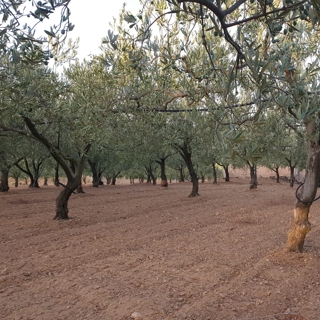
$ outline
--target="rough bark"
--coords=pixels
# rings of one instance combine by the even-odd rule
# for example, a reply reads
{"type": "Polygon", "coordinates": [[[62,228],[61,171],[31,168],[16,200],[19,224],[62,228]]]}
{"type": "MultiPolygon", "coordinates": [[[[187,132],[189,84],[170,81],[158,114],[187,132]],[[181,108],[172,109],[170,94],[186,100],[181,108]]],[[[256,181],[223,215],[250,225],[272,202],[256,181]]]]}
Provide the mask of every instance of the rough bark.
{"type": "Polygon", "coordinates": [[[10,188],[9,187],[9,181],[8,183],[9,175],[9,169],[7,168],[3,168],[1,171],[1,179],[0,188],[0,192],[8,192],[10,188]]]}
{"type": "Polygon", "coordinates": [[[308,219],[310,208],[312,203],[305,203],[301,201],[309,202],[313,201],[316,195],[320,173],[320,149],[319,142],[314,140],[314,135],[316,131],[315,123],[313,119],[305,121],[306,132],[309,138],[308,145],[308,155],[304,185],[299,189],[298,196],[300,200],[297,199],[294,208],[294,216],[292,221],[290,230],[288,232],[288,238],[285,250],[295,252],[302,252],[306,235],[311,229],[311,225],[308,219]]]}
{"type": "Polygon", "coordinates": [[[250,171],[250,179],[251,177],[250,184],[250,189],[257,189],[258,184],[257,177],[257,169],[255,164],[251,165],[249,163],[250,171]]]}

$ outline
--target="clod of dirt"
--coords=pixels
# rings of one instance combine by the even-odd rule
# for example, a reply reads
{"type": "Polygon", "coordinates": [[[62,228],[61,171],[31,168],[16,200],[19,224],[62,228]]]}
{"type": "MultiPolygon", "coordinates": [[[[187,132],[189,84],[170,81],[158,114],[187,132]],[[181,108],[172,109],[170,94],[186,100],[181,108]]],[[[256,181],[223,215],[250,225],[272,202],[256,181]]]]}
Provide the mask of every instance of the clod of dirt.
{"type": "Polygon", "coordinates": [[[130,317],[132,319],[142,319],[142,315],[138,312],[133,312],[130,317]]]}

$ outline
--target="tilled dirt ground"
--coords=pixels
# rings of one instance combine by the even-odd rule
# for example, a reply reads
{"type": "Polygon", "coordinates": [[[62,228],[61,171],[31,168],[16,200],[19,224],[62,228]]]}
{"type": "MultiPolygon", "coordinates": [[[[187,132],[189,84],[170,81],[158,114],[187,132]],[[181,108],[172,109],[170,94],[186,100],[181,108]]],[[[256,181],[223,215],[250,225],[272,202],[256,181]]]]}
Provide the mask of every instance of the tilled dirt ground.
{"type": "Polygon", "coordinates": [[[311,211],[312,231],[308,234],[304,254],[286,254],[282,253],[293,212],[294,190],[284,183],[277,185],[272,179],[259,179],[259,189],[253,192],[248,189],[248,180],[236,179],[228,183],[220,180],[218,186],[210,183],[200,184],[200,197],[187,198],[191,190],[191,183],[170,184],[167,189],[145,184],[101,186],[97,189],[90,186],[84,186],[85,194],[72,195],[69,204],[70,221],[54,221],[55,198],[60,189],[52,186],[36,190],[20,187],[0,196],[0,319],[41,320],[75,319],[120,320],[138,319],[151,320],[180,319],[206,320],[265,319],[287,320],[320,319],[320,201],[313,205],[311,211]]]}

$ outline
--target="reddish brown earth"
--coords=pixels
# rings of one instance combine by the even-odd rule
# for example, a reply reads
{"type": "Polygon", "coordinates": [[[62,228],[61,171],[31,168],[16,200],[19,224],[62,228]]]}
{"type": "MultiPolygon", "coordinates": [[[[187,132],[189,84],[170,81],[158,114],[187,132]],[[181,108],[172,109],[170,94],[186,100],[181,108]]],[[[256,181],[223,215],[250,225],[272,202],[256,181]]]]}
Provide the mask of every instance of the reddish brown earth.
{"type": "Polygon", "coordinates": [[[0,195],[0,319],[35,319],[52,320],[95,319],[114,320],[147,319],[157,320],[172,319],[217,320],[262,319],[320,319],[320,218],[319,211],[320,201],[312,206],[311,222],[314,227],[307,237],[304,254],[286,254],[282,253],[293,212],[294,190],[284,183],[278,186],[272,179],[260,179],[259,191],[249,191],[248,180],[235,179],[228,183],[220,181],[218,186],[207,183],[200,185],[200,197],[188,198],[191,188],[191,183],[170,184],[168,189],[145,184],[105,186],[95,189],[90,186],[84,186],[86,194],[73,195],[70,200],[70,221],[54,221],[54,203],[60,189],[52,186],[35,190],[24,187],[12,188],[8,193],[0,195]]]}

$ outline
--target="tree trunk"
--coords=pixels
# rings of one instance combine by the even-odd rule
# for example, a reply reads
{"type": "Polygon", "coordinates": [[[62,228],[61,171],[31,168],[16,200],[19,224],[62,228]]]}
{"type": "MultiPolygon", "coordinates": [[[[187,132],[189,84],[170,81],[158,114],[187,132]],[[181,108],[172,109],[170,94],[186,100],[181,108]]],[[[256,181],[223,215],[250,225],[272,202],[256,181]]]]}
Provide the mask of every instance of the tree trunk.
{"type": "Polygon", "coordinates": [[[13,179],[15,179],[15,187],[17,188],[19,184],[19,176],[17,176],[13,179]]]}
{"type": "Polygon", "coordinates": [[[38,180],[38,177],[36,177],[33,179],[32,180],[30,176],[31,182],[29,186],[29,188],[40,188],[38,180]]]}
{"type": "Polygon", "coordinates": [[[217,184],[217,173],[215,163],[212,163],[213,169],[213,180],[214,178],[213,183],[213,184],[217,184]]]}
{"type": "Polygon", "coordinates": [[[47,186],[48,186],[48,181],[47,183],[48,179],[48,178],[45,177],[44,180],[44,184],[42,185],[47,186]]]}
{"type": "Polygon", "coordinates": [[[8,192],[9,190],[9,181],[8,183],[9,177],[9,170],[7,168],[3,168],[1,171],[1,176],[0,191],[3,192],[8,192]]]}
{"type": "Polygon", "coordinates": [[[80,183],[76,190],[76,194],[85,194],[84,190],[83,189],[81,180],[80,178],[80,183]]]}
{"type": "Polygon", "coordinates": [[[205,177],[202,173],[201,175],[201,183],[204,183],[205,181],[205,177]]]}
{"type": "Polygon", "coordinates": [[[295,178],[294,173],[295,166],[290,166],[290,187],[293,187],[295,182],[295,178]]]}
{"type": "Polygon", "coordinates": [[[279,183],[280,183],[280,179],[279,168],[277,168],[274,170],[276,174],[276,182],[279,183]]]}
{"type": "Polygon", "coordinates": [[[151,183],[152,180],[153,185],[156,185],[156,179],[152,171],[152,169],[151,165],[148,167],[146,167],[147,177],[147,183],[151,183]]]}
{"type": "MultiPolygon", "coordinates": [[[[313,119],[312,119],[305,122],[307,136],[309,136],[308,147],[308,154],[304,184],[300,189],[298,193],[300,200],[308,202],[313,201],[316,195],[320,173],[320,149],[319,142],[312,140],[312,136],[316,133],[316,127],[313,119]]],[[[294,215],[290,229],[288,232],[288,238],[285,250],[295,252],[302,252],[306,235],[311,229],[311,225],[308,219],[309,211],[312,203],[306,203],[302,202],[297,199],[294,208],[294,215]]]]}
{"type": "Polygon", "coordinates": [[[223,166],[223,168],[225,172],[225,181],[228,182],[230,181],[229,173],[228,169],[229,165],[225,165],[227,166],[223,166]]]}
{"type": "Polygon", "coordinates": [[[92,161],[89,159],[88,158],[88,162],[90,166],[92,173],[92,183],[93,187],[98,187],[99,185],[99,179],[97,170],[96,166],[96,162],[92,161]]]}
{"type": "Polygon", "coordinates": [[[194,168],[191,157],[192,155],[191,151],[188,150],[188,146],[186,143],[182,146],[178,146],[178,149],[187,166],[191,178],[192,186],[192,191],[189,197],[194,197],[199,196],[198,189],[199,189],[198,184],[198,177],[194,168]]]}
{"type": "Polygon", "coordinates": [[[180,167],[179,169],[180,177],[179,182],[184,182],[185,181],[184,178],[183,167],[180,167]]]}
{"type": "Polygon", "coordinates": [[[67,183],[66,187],[63,187],[62,191],[61,191],[56,200],[56,215],[53,220],[65,220],[69,219],[68,212],[69,212],[68,207],[68,201],[71,195],[77,188],[79,184],[79,181],[78,184],[75,178],[75,181],[67,183]]]}
{"type": "Polygon", "coordinates": [[[165,162],[166,158],[161,158],[159,159],[161,160],[156,162],[159,163],[161,172],[161,187],[168,187],[168,183],[165,171],[165,162]]]}
{"type": "Polygon", "coordinates": [[[115,185],[116,184],[116,180],[117,176],[121,173],[119,171],[118,173],[113,175],[112,178],[112,180],[111,185],[115,185]]]}
{"type": "Polygon", "coordinates": [[[58,162],[55,168],[55,171],[54,184],[56,187],[60,187],[59,180],[59,165],[58,162]]]}
{"type": "Polygon", "coordinates": [[[252,165],[249,165],[250,169],[250,175],[251,179],[250,184],[250,189],[257,189],[258,182],[257,181],[257,170],[256,165],[250,166],[252,165]]]}

